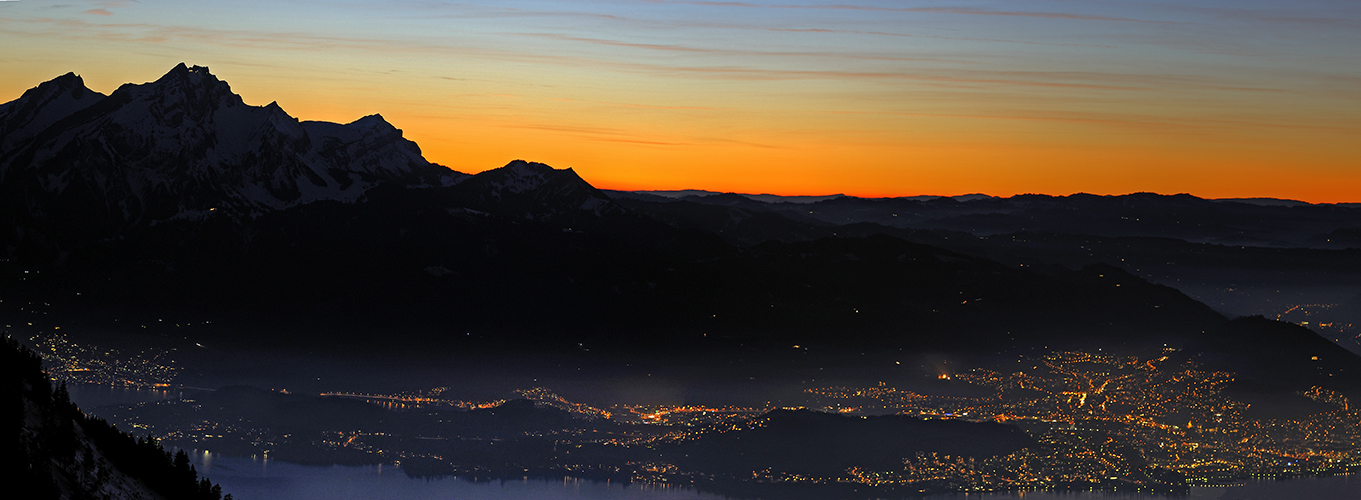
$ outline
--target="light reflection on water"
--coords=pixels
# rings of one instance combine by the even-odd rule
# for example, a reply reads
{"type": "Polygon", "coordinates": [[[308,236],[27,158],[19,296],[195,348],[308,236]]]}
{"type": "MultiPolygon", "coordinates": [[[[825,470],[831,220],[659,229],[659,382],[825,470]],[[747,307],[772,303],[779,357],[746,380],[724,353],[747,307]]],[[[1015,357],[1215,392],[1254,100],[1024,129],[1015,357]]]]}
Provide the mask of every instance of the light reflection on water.
{"type": "Polygon", "coordinates": [[[1036,500],[1342,500],[1355,500],[1361,498],[1361,473],[1335,476],[1298,478],[1286,480],[1264,479],[1249,480],[1240,485],[1221,487],[1193,487],[1187,496],[1172,496],[1102,491],[1054,492],[1026,491],[995,493],[932,495],[926,500],[994,500],[1013,499],[1036,500]]]}
{"type": "Polygon", "coordinates": [[[191,398],[201,394],[207,391],[192,389],[141,389],[129,387],[76,383],[68,383],[67,388],[72,401],[85,411],[99,414],[98,408],[116,405],[130,405],[145,402],[191,398]]]}
{"type": "Polygon", "coordinates": [[[533,479],[475,482],[454,478],[432,479],[410,478],[398,468],[390,465],[358,466],[307,466],[256,458],[222,456],[199,450],[192,450],[196,468],[239,500],[403,499],[522,500],[718,500],[722,497],[684,489],[566,479],[559,481],[533,479]]]}
{"type": "MultiPolygon", "coordinates": [[[[449,478],[433,480],[407,477],[399,468],[391,466],[308,466],[258,459],[230,457],[197,451],[193,454],[198,469],[240,500],[384,499],[388,498],[496,500],[506,499],[623,500],[717,500],[724,497],[685,489],[604,483],[570,479],[562,482],[541,480],[474,482],[449,478]]],[[[1184,498],[1120,492],[1016,492],[934,495],[929,500],[1174,500],[1361,500],[1361,473],[1317,478],[1304,478],[1280,481],[1268,479],[1252,480],[1243,485],[1219,488],[1196,487],[1184,498]]],[[[88,384],[69,384],[68,389],[74,402],[88,411],[104,406],[196,397],[202,391],[139,389],[88,384]]]]}
{"type": "MultiPolygon", "coordinates": [[[[239,499],[290,500],[351,499],[355,500],[396,498],[420,500],[432,499],[497,500],[717,500],[725,497],[680,488],[611,483],[572,479],[557,481],[534,479],[476,482],[453,478],[435,479],[409,478],[396,466],[307,466],[255,458],[229,457],[194,449],[197,468],[239,499]]],[[[1017,492],[933,495],[928,500],[1246,500],[1354,500],[1361,497],[1361,474],[1286,480],[1255,480],[1239,486],[1217,488],[1195,487],[1188,496],[1161,496],[1145,494],[1096,491],[1062,492],[1017,492]]]]}

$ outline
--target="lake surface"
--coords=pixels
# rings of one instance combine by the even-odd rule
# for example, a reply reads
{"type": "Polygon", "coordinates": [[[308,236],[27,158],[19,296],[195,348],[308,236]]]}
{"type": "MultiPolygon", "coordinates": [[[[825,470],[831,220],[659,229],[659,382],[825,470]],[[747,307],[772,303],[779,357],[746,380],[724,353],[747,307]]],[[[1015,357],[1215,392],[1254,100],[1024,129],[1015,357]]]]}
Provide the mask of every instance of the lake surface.
{"type": "Polygon", "coordinates": [[[724,497],[699,493],[692,490],[568,479],[563,481],[521,480],[474,482],[451,477],[431,480],[409,477],[396,466],[306,466],[283,462],[249,458],[220,456],[205,451],[193,450],[196,468],[238,500],[366,500],[370,499],[445,500],[719,500],[724,497]]]}
{"type": "Polygon", "coordinates": [[[208,391],[196,389],[142,389],[93,384],[68,383],[67,387],[71,400],[84,411],[100,416],[100,408],[109,406],[132,405],[144,402],[190,398],[203,394],[208,391]]]}
{"type": "Polygon", "coordinates": [[[1354,500],[1361,499],[1361,474],[1300,478],[1285,480],[1263,479],[1249,481],[1240,486],[1218,487],[1192,487],[1189,495],[1180,497],[1118,492],[1019,492],[972,494],[954,494],[929,496],[927,500],[1001,500],[1005,499],[1046,500],[1354,500]]]}
{"type": "MultiPolygon", "coordinates": [[[[306,466],[283,462],[220,455],[197,450],[192,454],[197,469],[239,500],[401,499],[527,500],[718,500],[725,497],[686,489],[575,480],[558,481],[534,480],[475,482],[452,478],[430,480],[409,477],[395,466],[306,466]]],[[[1215,488],[1195,487],[1187,498],[1111,492],[1017,492],[934,495],[929,500],[1167,500],[1361,500],[1361,474],[1286,480],[1253,480],[1241,486],[1215,488]]],[[[69,384],[68,389],[74,403],[98,416],[100,407],[191,397],[204,393],[199,390],[157,390],[125,388],[88,384],[69,384]]]]}
{"type": "MultiPolygon", "coordinates": [[[[534,479],[481,482],[474,482],[451,477],[433,480],[408,477],[396,466],[307,466],[255,458],[231,457],[193,450],[197,469],[239,500],[360,500],[396,498],[418,500],[435,499],[490,500],[719,500],[726,497],[687,489],[574,480],[555,481],[534,479]]],[[[1217,488],[1195,487],[1187,497],[1175,497],[1112,492],[1019,492],[933,495],[928,500],[1203,500],[1352,500],[1361,498],[1361,474],[1286,480],[1257,480],[1238,486],[1217,488]]]]}

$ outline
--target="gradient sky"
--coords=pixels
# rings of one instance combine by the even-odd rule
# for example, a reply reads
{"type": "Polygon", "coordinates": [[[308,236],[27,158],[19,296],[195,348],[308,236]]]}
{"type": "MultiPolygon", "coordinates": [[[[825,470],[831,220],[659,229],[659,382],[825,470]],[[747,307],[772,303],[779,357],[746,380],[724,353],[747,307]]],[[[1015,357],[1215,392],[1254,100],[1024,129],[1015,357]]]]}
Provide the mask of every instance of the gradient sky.
{"type": "Polygon", "coordinates": [[[1346,0],[1091,1],[1087,0],[871,1],[852,0],[708,1],[601,0],[597,1],[58,1],[0,0],[0,102],[70,70],[105,94],[123,83],[152,81],[180,62],[207,66],[254,106],[275,101],[299,119],[345,122],[379,112],[421,146],[428,159],[466,173],[484,171],[518,158],[572,168],[597,187],[876,196],[959,194],[1186,192],[1205,197],[1282,197],[1317,202],[1361,202],[1361,2],[1346,0]]]}

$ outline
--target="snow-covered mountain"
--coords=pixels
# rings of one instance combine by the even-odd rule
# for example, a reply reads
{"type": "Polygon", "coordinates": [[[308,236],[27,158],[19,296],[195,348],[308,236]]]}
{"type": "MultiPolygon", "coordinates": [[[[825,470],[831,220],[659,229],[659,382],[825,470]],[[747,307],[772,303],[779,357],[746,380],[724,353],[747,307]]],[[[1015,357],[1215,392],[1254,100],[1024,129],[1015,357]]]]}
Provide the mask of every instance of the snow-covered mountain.
{"type": "Polygon", "coordinates": [[[456,188],[460,200],[469,206],[517,219],[546,220],[567,216],[598,216],[618,213],[623,210],[604,193],[591,185],[569,168],[560,170],[541,163],[516,160],[503,167],[480,173],[467,179],[456,188]]]}
{"type": "Polygon", "coordinates": [[[0,151],[7,151],[38,134],[59,120],[86,108],[100,101],[106,97],[85,87],[82,79],[73,73],[68,73],[27,91],[17,100],[0,105],[0,151]]]}
{"type": "Polygon", "coordinates": [[[115,228],[205,217],[213,213],[247,217],[318,200],[354,201],[377,183],[425,186],[453,185],[468,176],[424,160],[417,145],[377,114],[350,123],[300,122],[276,105],[250,106],[205,67],[179,65],[156,81],[144,84],[125,84],[108,96],[87,89],[78,75],[67,74],[33,88],[17,100],[0,106],[0,192],[9,213],[25,213],[39,219],[62,212],[104,222],[115,228]]]}

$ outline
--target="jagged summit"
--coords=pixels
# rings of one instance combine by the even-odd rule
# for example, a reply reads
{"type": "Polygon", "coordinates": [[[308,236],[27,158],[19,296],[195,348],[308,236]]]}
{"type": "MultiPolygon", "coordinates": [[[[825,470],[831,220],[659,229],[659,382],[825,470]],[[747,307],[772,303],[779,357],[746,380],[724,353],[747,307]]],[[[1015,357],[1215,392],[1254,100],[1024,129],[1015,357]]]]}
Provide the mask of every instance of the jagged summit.
{"type": "Polygon", "coordinates": [[[612,210],[620,210],[608,196],[585,181],[571,168],[555,169],[549,165],[517,159],[502,167],[480,173],[462,182],[460,188],[468,199],[473,200],[480,206],[494,207],[507,212],[521,214],[524,219],[552,218],[560,215],[585,212],[600,215],[612,210]]]}
{"type": "Polygon", "coordinates": [[[366,128],[383,127],[390,129],[396,129],[379,114],[375,113],[375,114],[362,117],[346,125],[366,128]]]}
{"type": "Polygon", "coordinates": [[[30,90],[19,100],[0,106],[0,129],[6,132],[0,148],[0,191],[12,212],[41,219],[56,217],[52,210],[81,210],[87,219],[110,221],[115,228],[176,219],[193,219],[220,214],[249,217],[317,200],[354,201],[372,186],[382,183],[441,185],[463,175],[424,160],[418,147],[376,114],[345,125],[322,122],[302,122],[287,113],[276,103],[251,107],[205,67],[180,64],[156,80],[145,84],[125,84],[107,97],[86,89],[77,75],[64,75],[30,90]],[[32,210],[22,207],[61,207],[32,210]]]}
{"type": "Polygon", "coordinates": [[[70,72],[28,90],[19,99],[0,105],[0,151],[7,150],[13,145],[31,138],[57,121],[103,100],[105,96],[86,87],[81,77],[73,73],[70,72]]]}
{"type": "Polygon", "coordinates": [[[229,85],[212,74],[207,66],[186,66],[185,63],[181,63],[153,83],[160,85],[170,85],[179,84],[191,87],[208,88],[213,89],[222,88],[230,91],[229,85]]]}
{"type": "Polygon", "coordinates": [[[559,170],[545,164],[517,159],[500,168],[489,171],[489,176],[499,177],[489,182],[498,187],[516,193],[536,189],[548,183],[556,180],[560,182],[572,182],[576,180],[585,181],[580,179],[571,168],[559,170]]]}
{"type": "Polygon", "coordinates": [[[124,84],[110,96],[116,99],[140,101],[154,112],[172,121],[186,119],[197,121],[205,119],[216,110],[244,105],[242,98],[231,90],[230,85],[210,73],[207,67],[197,66],[190,68],[181,63],[169,72],[153,82],[142,84],[124,84]]]}

